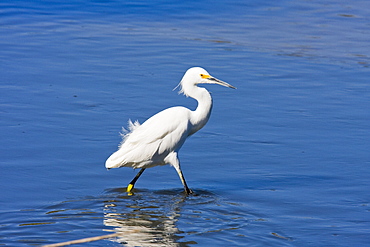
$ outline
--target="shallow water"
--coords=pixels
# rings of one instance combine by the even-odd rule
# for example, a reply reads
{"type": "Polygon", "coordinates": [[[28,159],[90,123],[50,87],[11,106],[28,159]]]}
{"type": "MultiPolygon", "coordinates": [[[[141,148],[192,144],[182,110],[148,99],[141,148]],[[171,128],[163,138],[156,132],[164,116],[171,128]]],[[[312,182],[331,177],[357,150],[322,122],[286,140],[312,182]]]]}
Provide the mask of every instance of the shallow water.
{"type": "Polygon", "coordinates": [[[253,2],[233,1],[142,2],[82,1],[69,3],[17,1],[0,4],[0,135],[1,178],[0,183],[0,246],[35,246],[119,232],[123,233],[121,237],[89,243],[88,246],[364,246],[370,242],[369,213],[370,136],[369,33],[369,3],[365,1],[348,2],[326,1],[318,3],[310,1],[253,2]],[[173,168],[166,166],[146,170],[136,185],[135,195],[128,196],[124,188],[135,175],[132,169],[105,170],[104,163],[120,142],[119,132],[129,119],[143,121],[160,110],[175,105],[184,105],[194,110],[196,102],[172,91],[190,66],[204,66],[211,74],[236,86],[237,90],[213,86],[206,87],[213,93],[214,106],[211,118],[207,126],[188,140],[179,153],[185,178],[196,194],[188,197],[184,196],[179,178],[173,168]]]}

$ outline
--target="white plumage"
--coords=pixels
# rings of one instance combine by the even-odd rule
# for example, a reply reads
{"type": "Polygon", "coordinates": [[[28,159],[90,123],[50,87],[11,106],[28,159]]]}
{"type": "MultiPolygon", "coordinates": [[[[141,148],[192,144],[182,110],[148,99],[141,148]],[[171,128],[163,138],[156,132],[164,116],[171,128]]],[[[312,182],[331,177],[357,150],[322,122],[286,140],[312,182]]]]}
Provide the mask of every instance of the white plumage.
{"type": "Polygon", "coordinates": [[[135,178],[129,184],[127,191],[131,191],[136,181],[145,169],[151,167],[168,164],[172,165],[178,173],[183,184],[187,194],[193,193],[187,186],[181,170],[177,154],[187,137],[193,134],[203,127],[209,119],[212,107],[212,97],[206,89],[196,86],[199,84],[217,84],[232,88],[236,88],[227,83],[210,76],[207,71],[199,67],[194,67],[187,70],[180,83],[181,88],[180,92],[189,97],[195,98],[198,102],[196,110],[192,111],[184,107],[177,106],[166,109],[156,114],[147,120],[141,126],[137,121],[133,123],[129,120],[129,131],[123,136],[123,140],[118,150],[109,157],[105,164],[107,168],[129,167],[136,168],[141,168],[141,170],[135,178]]]}

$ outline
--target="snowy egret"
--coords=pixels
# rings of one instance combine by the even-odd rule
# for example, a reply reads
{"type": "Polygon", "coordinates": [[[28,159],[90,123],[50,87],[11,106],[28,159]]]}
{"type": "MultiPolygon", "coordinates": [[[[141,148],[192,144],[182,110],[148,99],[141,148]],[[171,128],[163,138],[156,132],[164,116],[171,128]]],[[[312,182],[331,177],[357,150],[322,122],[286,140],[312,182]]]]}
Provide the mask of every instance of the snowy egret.
{"type": "Polygon", "coordinates": [[[217,84],[235,89],[235,87],[227,83],[213,77],[204,69],[199,67],[194,67],[187,70],[179,84],[181,93],[198,101],[198,105],[195,111],[179,106],[166,109],[154,115],[140,125],[137,120],[134,124],[129,119],[129,132],[123,135],[123,139],[118,150],[111,155],[106,161],[106,169],[123,167],[142,168],[139,172],[129,184],[127,188],[127,192],[131,192],[137,180],[146,168],[169,164],[173,166],[176,170],[187,194],[194,193],[188,187],[181,170],[178,155],[179,150],[187,138],[202,128],[207,122],[210,116],[212,105],[212,99],[210,93],[204,88],[196,86],[199,84],[217,84]]]}

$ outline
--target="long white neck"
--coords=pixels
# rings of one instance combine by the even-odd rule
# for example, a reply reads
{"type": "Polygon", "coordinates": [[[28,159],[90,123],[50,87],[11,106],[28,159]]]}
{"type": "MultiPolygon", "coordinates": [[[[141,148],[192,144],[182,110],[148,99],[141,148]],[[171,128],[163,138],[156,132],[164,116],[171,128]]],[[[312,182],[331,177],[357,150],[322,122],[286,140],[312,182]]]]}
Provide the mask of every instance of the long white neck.
{"type": "Polygon", "coordinates": [[[212,108],[212,98],[210,94],[205,88],[201,88],[196,86],[195,85],[189,93],[188,91],[188,96],[193,98],[197,100],[198,101],[198,105],[195,111],[192,111],[191,118],[190,120],[193,127],[189,135],[193,134],[202,128],[207,122],[210,116],[212,108]]]}

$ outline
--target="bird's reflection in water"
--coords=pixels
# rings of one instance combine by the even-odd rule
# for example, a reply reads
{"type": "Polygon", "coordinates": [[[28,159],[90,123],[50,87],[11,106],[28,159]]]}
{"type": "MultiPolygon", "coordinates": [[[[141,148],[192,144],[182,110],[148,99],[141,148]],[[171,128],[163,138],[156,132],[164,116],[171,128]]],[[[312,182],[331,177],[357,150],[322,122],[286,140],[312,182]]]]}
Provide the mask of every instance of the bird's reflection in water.
{"type": "Polygon", "coordinates": [[[113,227],[113,231],[117,233],[121,233],[114,241],[124,244],[126,246],[188,246],[196,242],[186,242],[182,241],[181,231],[177,228],[176,224],[180,215],[181,209],[187,197],[182,190],[162,191],[157,192],[142,190],[136,190],[134,195],[128,197],[125,187],[121,189],[114,189],[107,192],[112,195],[111,200],[105,201],[104,224],[106,226],[113,227]]]}

